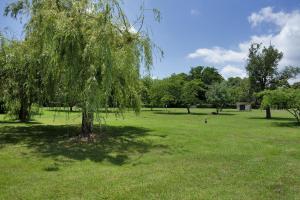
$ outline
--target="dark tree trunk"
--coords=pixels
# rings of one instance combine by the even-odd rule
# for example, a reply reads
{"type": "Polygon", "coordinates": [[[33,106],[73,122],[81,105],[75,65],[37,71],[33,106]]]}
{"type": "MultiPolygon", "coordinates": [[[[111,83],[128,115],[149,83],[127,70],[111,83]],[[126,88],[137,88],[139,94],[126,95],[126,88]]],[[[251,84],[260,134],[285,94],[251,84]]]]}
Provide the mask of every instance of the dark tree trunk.
{"type": "Polygon", "coordinates": [[[19,113],[18,117],[20,121],[25,122],[29,121],[30,119],[30,107],[26,102],[22,102],[21,105],[19,112],[19,113]]]}
{"type": "Polygon", "coordinates": [[[4,103],[2,102],[0,102],[0,114],[5,114],[5,110],[4,103]]]}
{"type": "Polygon", "coordinates": [[[300,126],[300,118],[298,117],[296,117],[297,125],[300,126]]]}
{"type": "Polygon", "coordinates": [[[266,109],[266,119],[271,119],[271,108],[268,106],[266,109]]]}
{"type": "Polygon", "coordinates": [[[188,114],[191,114],[190,109],[190,107],[188,105],[187,108],[188,114]]]}
{"type": "Polygon", "coordinates": [[[73,112],[73,106],[70,106],[70,112],[73,112]]]}
{"type": "Polygon", "coordinates": [[[296,109],[287,109],[288,112],[292,114],[295,118],[297,122],[296,122],[299,127],[300,125],[300,110],[296,109]]]}
{"type": "Polygon", "coordinates": [[[85,137],[90,138],[91,135],[93,131],[93,127],[94,113],[92,112],[83,111],[82,114],[82,122],[81,133],[81,137],[85,137]]]}
{"type": "Polygon", "coordinates": [[[26,93],[25,93],[23,88],[21,86],[20,91],[20,97],[21,95],[20,104],[20,108],[18,112],[18,117],[21,122],[26,122],[30,120],[30,112],[31,102],[30,104],[29,99],[26,93]]]}

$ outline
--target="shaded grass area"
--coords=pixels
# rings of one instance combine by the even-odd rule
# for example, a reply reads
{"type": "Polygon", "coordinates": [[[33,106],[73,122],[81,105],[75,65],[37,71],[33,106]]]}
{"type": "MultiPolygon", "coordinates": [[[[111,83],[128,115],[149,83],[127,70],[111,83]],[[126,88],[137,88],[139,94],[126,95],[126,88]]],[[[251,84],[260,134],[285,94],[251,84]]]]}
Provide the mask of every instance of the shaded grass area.
{"type": "Polygon", "coordinates": [[[42,124],[36,121],[30,121],[25,123],[17,120],[0,120],[0,124],[6,124],[10,125],[17,124],[42,124]]]}
{"type": "Polygon", "coordinates": [[[69,113],[46,110],[32,122],[24,124],[6,120],[0,114],[0,199],[296,199],[300,198],[300,128],[294,125],[294,121],[287,112],[273,111],[273,120],[264,120],[264,111],[256,110],[249,112],[237,112],[233,110],[226,110],[220,115],[212,115],[213,109],[192,109],[192,115],[186,114],[186,109],[153,110],[146,109],[139,116],[131,112],[125,114],[125,118],[117,118],[113,113],[109,114],[101,126],[96,126],[95,132],[99,139],[93,143],[85,143],[74,140],[80,130],[80,113],[69,113]],[[203,123],[206,118],[208,123],[203,123]]]}
{"type": "Polygon", "coordinates": [[[61,156],[69,159],[81,161],[88,159],[95,162],[101,162],[105,160],[116,165],[121,165],[125,163],[128,158],[128,154],[136,153],[141,155],[147,153],[152,148],[168,148],[165,146],[148,143],[138,139],[147,135],[148,129],[129,126],[122,126],[118,127],[112,126],[107,126],[100,128],[95,127],[95,133],[98,133],[99,137],[96,142],[81,142],[75,138],[79,134],[79,130],[78,126],[70,126],[56,125],[57,126],[46,125],[36,126],[18,127],[3,127],[0,131],[0,149],[5,147],[7,145],[15,145],[22,144],[44,157],[51,157],[55,158],[61,156]]]}

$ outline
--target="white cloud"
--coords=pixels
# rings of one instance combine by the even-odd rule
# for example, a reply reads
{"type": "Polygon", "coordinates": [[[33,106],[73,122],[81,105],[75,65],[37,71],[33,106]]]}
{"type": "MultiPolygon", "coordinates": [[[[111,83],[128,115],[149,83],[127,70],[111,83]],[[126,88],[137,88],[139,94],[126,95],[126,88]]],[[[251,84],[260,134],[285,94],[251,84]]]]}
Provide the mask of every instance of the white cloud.
{"type": "Polygon", "coordinates": [[[210,63],[219,64],[227,62],[241,62],[244,58],[245,60],[246,56],[244,53],[245,52],[240,52],[236,51],[223,49],[219,47],[215,47],[211,49],[204,48],[200,49],[198,49],[194,52],[189,54],[188,57],[189,58],[203,58],[205,62],[210,63]]]}
{"type": "Polygon", "coordinates": [[[226,78],[233,77],[239,77],[243,78],[247,76],[246,71],[238,67],[232,66],[233,65],[228,65],[223,68],[222,68],[221,72],[222,76],[226,78]]]}
{"type": "Polygon", "coordinates": [[[288,65],[300,66],[300,11],[293,11],[288,13],[280,11],[275,13],[271,7],[267,7],[260,10],[259,12],[251,14],[248,19],[250,24],[254,27],[259,25],[263,23],[267,23],[275,26],[278,30],[276,33],[263,35],[254,35],[249,38],[250,39],[239,44],[237,50],[225,49],[220,47],[206,48],[198,48],[195,52],[188,54],[188,58],[193,59],[200,58],[209,64],[221,64],[226,65],[233,64],[245,67],[249,46],[250,48],[251,43],[262,43],[265,47],[271,44],[283,52],[284,56],[279,65],[280,69],[281,68],[288,65]]]}
{"type": "Polygon", "coordinates": [[[300,76],[294,79],[290,79],[289,81],[289,84],[293,84],[299,82],[300,82],[300,76]]]}
{"type": "Polygon", "coordinates": [[[273,8],[271,7],[266,7],[262,9],[257,13],[252,13],[248,18],[248,20],[253,27],[254,27],[263,22],[269,23],[273,23],[279,26],[283,26],[286,24],[293,13],[285,13],[281,11],[282,12],[273,12],[273,8]]]}
{"type": "Polygon", "coordinates": [[[193,16],[198,16],[200,13],[200,11],[196,9],[191,9],[190,14],[193,16]]]}

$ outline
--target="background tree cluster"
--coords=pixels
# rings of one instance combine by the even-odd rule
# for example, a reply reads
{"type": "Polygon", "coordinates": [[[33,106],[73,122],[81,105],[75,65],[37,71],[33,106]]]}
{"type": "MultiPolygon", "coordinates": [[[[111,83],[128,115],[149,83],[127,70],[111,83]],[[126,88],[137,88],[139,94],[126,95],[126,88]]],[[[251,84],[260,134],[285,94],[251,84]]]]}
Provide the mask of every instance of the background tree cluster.
{"type": "MultiPolygon", "coordinates": [[[[287,88],[291,87],[288,81],[293,78],[295,78],[300,72],[300,67],[286,66],[281,72],[278,68],[278,65],[284,54],[271,45],[268,47],[264,47],[260,44],[252,44],[249,50],[248,61],[246,68],[249,76],[249,81],[251,90],[251,94],[253,95],[255,100],[255,104],[261,104],[262,99],[263,95],[260,95],[266,90],[274,90],[280,88],[287,88]]],[[[267,104],[263,107],[266,111],[266,118],[271,120],[271,107],[267,104]]]]}
{"type": "Polygon", "coordinates": [[[300,72],[300,67],[288,66],[281,70],[278,69],[278,64],[284,55],[273,46],[264,47],[260,44],[252,44],[249,50],[248,60],[246,68],[248,74],[248,78],[231,77],[226,80],[219,73],[216,68],[200,66],[192,68],[188,74],[183,73],[177,74],[173,74],[169,77],[162,79],[153,79],[146,77],[142,79],[142,91],[141,93],[144,106],[149,107],[183,107],[187,108],[187,112],[190,113],[190,106],[197,106],[201,107],[208,106],[215,107],[218,114],[224,107],[233,107],[238,102],[247,102],[252,103],[253,107],[259,108],[260,107],[266,110],[266,118],[271,118],[271,109],[272,105],[262,104],[264,91],[269,90],[275,90],[281,88],[299,88],[299,83],[290,84],[289,80],[298,76],[300,72]]]}
{"type": "Polygon", "coordinates": [[[151,79],[151,77],[144,77],[142,80],[142,91],[141,93],[144,106],[152,108],[155,107],[183,107],[187,108],[187,112],[190,113],[190,106],[215,106],[219,112],[224,106],[234,105],[238,101],[251,101],[249,82],[247,78],[243,79],[238,77],[225,80],[214,67],[209,67],[197,66],[199,67],[192,68],[188,74],[183,73],[177,74],[173,74],[169,77],[162,79],[151,79]]]}
{"type": "Polygon", "coordinates": [[[288,111],[289,113],[293,115],[299,126],[300,124],[300,89],[288,88],[278,88],[280,89],[272,90],[266,90],[260,94],[263,96],[262,104],[260,105],[264,108],[267,107],[275,107],[278,109],[284,109],[288,111]]]}

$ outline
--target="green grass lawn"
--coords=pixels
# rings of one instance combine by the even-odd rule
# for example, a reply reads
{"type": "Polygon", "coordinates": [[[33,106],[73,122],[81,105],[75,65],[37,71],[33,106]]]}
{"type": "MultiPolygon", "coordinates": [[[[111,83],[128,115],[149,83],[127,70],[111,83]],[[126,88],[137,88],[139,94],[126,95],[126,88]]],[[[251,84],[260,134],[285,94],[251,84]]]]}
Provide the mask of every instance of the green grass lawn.
{"type": "Polygon", "coordinates": [[[123,118],[117,118],[112,113],[102,120],[102,126],[95,129],[97,133],[101,132],[101,139],[94,143],[79,143],[72,140],[73,136],[79,133],[80,113],[55,112],[46,110],[31,123],[24,124],[11,121],[0,115],[0,199],[181,199],[300,199],[300,128],[296,126],[291,116],[283,111],[273,111],[273,120],[264,120],[264,111],[238,112],[231,110],[225,110],[220,116],[210,115],[213,110],[207,109],[192,109],[193,114],[187,115],[185,109],[169,109],[169,113],[164,110],[149,111],[145,110],[138,116],[131,112],[125,114],[123,118]],[[208,118],[208,124],[204,123],[204,118],[208,118]]]}

